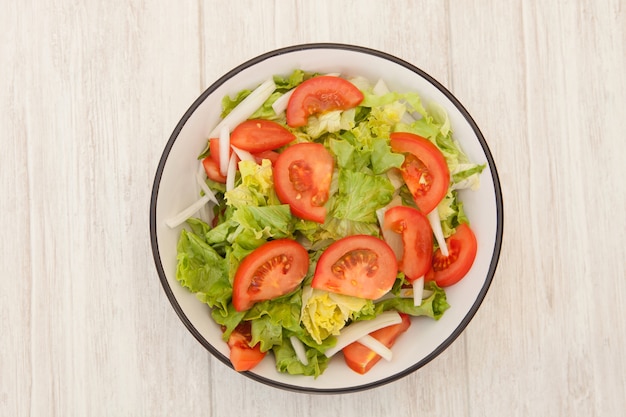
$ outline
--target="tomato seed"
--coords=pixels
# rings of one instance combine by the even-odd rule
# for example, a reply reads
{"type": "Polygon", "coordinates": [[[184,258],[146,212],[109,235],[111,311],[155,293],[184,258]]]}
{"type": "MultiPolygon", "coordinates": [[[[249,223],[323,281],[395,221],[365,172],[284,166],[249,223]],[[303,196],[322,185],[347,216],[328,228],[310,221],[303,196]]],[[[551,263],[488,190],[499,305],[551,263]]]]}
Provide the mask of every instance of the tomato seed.
{"type": "Polygon", "coordinates": [[[351,276],[364,274],[369,277],[373,276],[379,268],[378,265],[378,257],[374,252],[364,249],[357,249],[346,253],[336,262],[332,265],[331,270],[336,277],[340,279],[346,279],[347,275],[351,276]]]}
{"type": "Polygon", "coordinates": [[[294,190],[300,193],[310,190],[313,186],[312,170],[310,166],[303,160],[298,160],[289,165],[288,169],[289,181],[293,184],[294,190]]]}
{"type": "Polygon", "coordinates": [[[248,288],[248,292],[256,293],[260,291],[262,285],[267,275],[271,273],[271,272],[279,267],[282,274],[286,274],[290,270],[293,263],[293,257],[288,257],[285,253],[271,258],[264,263],[258,268],[256,270],[252,277],[250,285],[248,288]]]}

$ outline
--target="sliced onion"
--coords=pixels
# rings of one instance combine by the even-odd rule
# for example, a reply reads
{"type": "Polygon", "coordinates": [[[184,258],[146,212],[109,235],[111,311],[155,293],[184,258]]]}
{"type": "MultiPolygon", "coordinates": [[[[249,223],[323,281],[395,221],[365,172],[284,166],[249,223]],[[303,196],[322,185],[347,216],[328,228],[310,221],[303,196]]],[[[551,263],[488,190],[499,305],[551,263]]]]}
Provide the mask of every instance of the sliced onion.
{"type": "Polygon", "coordinates": [[[233,152],[227,165],[226,180],[226,192],[230,191],[234,189],[237,166],[237,155],[233,152]]]}
{"type": "Polygon", "coordinates": [[[386,174],[391,183],[395,190],[397,190],[402,187],[405,183],[400,170],[398,169],[393,168],[388,170],[386,174]]]}
{"type": "Polygon", "coordinates": [[[423,276],[411,282],[412,283],[414,306],[417,306],[421,305],[423,297],[424,287],[424,278],[423,276]]]}
{"type": "MultiPolygon", "coordinates": [[[[207,194],[205,188],[208,189],[208,187],[206,184],[207,175],[202,161],[199,161],[198,168],[196,172],[196,176],[197,184],[199,187],[198,194],[200,195],[201,191],[205,193],[205,195],[209,195],[210,202],[218,204],[217,199],[213,200],[211,196],[214,193],[207,194]]],[[[208,224],[211,224],[214,216],[213,212],[210,208],[211,204],[207,204],[200,209],[197,216],[208,224]]]]}
{"type": "Polygon", "coordinates": [[[220,171],[222,176],[226,176],[230,154],[230,131],[228,125],[223,125],[219,133],[219,151],[220,171]]]}
{"type": "Polygon", "coordinates": [[[210,197],[207,195],[203,195],[200,199],[196,201],[176,215],[166,220],[166,225],[171,228],[175,228],[184,222],[189,218],[195,213],[199,211],[202,207],[210,201],[210,197]]]}
{"type": "Polygon", "coordinates": [[[448,256],[449,252],[448,251],[447,245],[444,238],[439,215],[437,207],[434,208],[427,216],[436,239],[438,244],[441,251],[444,256],[448,256]]]}
{"type": "Polygon", "coordinates": [[[390,92],[390,91],[383,79],[381,77],[376,83],[373,88],[372,92],[376,95],[381,96],[390,92]]]}
{"type": "Polygon", "coordinates": [[[404,247],[402,235],[391,230],[383,227],[384,222],[384,218],[386,211],[393,207],[398,206],[403,204],[400,197],[396,195],[388,205],[376,211],[377,218],[385,241],[391,248],[396,256],[396,260],[401,260],[403,255],[404,247]]]}
{"type": "Polygon", "coordinates": [[[391,350],[378,340],[368,334],[368,335],[364,336],[356,341],[361,344],[370,349],[387,361],[391,361],[393,354],[391,350]]]}
{"type": "Polygon", "coordinates": [[[272,107],[276,115],[279,115],[287,110],[288,103],[292,94],[295,89],[292,89],[278,98],[279,99],[276,99],[272,105],[272,107]]]}
{"type": "Polygon", "coordinates": [[[248,151],[239,148],[235,146],[231,145],[231,147],[233,150],[237,155],[241,161],[249,161],[256,162],[256,160],[254,156],[248,151]]]}
{"type": "Polygon", "coordinates": [[[356,341],[362,337],[372,332],[391,325],[398,324],[402,322],[401,316],[395,311],[388,311],[382,313],[372,320],[361,321],[353,323],[342,330],[341,334],[337,338],[337,342],[335,346],[327,350],[324,354],[328,357],[331,357],[348,345],[356,341]]]}
{"type": "Polygon", "coordinates": [[[210,200],[216,204],[220,204],[216,197],[212,190],[208,187],[206,183],[202,177],[199,172],[196,175],[197,182],[200,187],[206,196],[208,196],[210,200]]]}
{"type": "Polygon", "coordinates": [[[306,350],[303,343],[295,336],[290,336],[290,341],[298,359],[302,364],[307,365],[308,365],[308,360],[306,356],[306,350]]]}
{"type": "Polygon", "coordinates": [[[233,128],[249,118],[256,110],[262,106],[265,101],[269,98],[276,88],[273,78],[270,78],[256,88],[223,119],[211,131],[208,136],[209,138],[216,137],[221,132],[222,126],[226,125],[233,128]]]}

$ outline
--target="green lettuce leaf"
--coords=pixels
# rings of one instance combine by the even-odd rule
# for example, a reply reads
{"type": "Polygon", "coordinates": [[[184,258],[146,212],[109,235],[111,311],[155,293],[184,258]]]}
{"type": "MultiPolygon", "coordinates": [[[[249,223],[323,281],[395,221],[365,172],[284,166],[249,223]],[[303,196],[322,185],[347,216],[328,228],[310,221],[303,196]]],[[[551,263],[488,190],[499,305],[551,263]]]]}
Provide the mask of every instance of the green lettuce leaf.
{"type": "Polygon", "coordinates": [[[245,89],[240,91],[233,96],[225,95],[222,99],[222,111],[220,117],[223,118],[227,116],[232,110],[248,96],[253,90],[245,89]]]}
{"type": "Polygon", "coordinates": [[[273,239],[292,237],[294,229],[294,224],[289,205],[284,205],[261,206],[243,206],[234,211],[229,221],[237,225],[233,234],[227,238],[231,243],[236,242],[241,242],[246,240],[263,242],[273,238],[273,239]]]}
{"type": "Polygon", "coordinates": [[[316,75],[316,73],[306,72],[300,69],[295,69],[292,73],[285,77],[278,75],[274,75],[273,79],[276,86],[277,90],[284,93],[294,88],[300,84],[304,81],[316,75]]]}
{"type": "Polygon", "coordinates": [[[337,165],[340,169],[344,169],[356,171],[367,170],[370,163],[372,154],[371,139],[369,136],[365,139],[361,141],[354,135],[352,131],[347,131],[341,134],[339,138],[330,136],[327,140],[327,146],[337,161],[337,165]]]}
{"type": "Polygon", "coordinates": [[[404,160],[404,156],[401,154],[395,153],[391,151],[391,147],[386,139],[380,138],[375,138],[372,142],[372,148],[371,161],[373,173],[376,175],[385,173],[392,168],[400,168],[404,160]]]}
{"type": "Polygon", "coordinates": [[[311,337],[319,344],[332,335],[339,335],[340,331],[346,324],[349,319],[354,319],[359,312],[364,309],[372,310],[371,300],[348,296],[329,292],[309,287],[304,287],[302,294],[302,304],[301,321],[311,337]]]}
{"type": "Polygon", "coordinates": [[[459,200],[456,191],[449,191],[437,207],[442,227],[443,234],[445,238],[449,237],[455,233],[457,227],[462,223],[469,224],[469,220],[465,214],[463,207],[463,203],[459,200]]]}
{"type": "Polygon", "coordinates": [[[356,113],[355,109],[344,110],[346,111],[338,110],[326,112],[321,114],[308,117],[308,123],[305,128],[306,133],[313,139],[317,139],[325,133],[334,133],[343,130],[348,130],[355,126],[354,118],[356,113]]]}
{"type": "Polygon", "coordinates": [[[200,237],[193,233],[182,229],[177,246],[177,258],[176,279],[181,285],[197,295],[200,299],[211,307],[225,311],[232,296],[232,288],[229,281],[226,261],[209,245],[200,237]]]}
{"type": "Polygon", "coordinates": [[[387,205],[392,199],[395,190],[389,179],[385,176],[379,175],[373,175],[363,172],[358,172],[346,170],[339,171],[339,185],[338,193],[335,197],[332,214],[335,218],[370,223],[376,223],[377,219],[376,214],[377,210],[387,205]]]}
{"type": "Polygon", "coordinates": [[[447,301],[445,291],[433,282],[427,282],[423,288],[434,292],[429,297],[423,300],[420,306],[415,306],[412,298],[403,298],[397,297],[384,300],[375,304],[375,309],[378,315],[382,311],[394,310],[414,316],[426,316],[436,320],[440,319],[446,310],[450,307],[447,301]]]}
{"type": "Polygon", "coordinates": [[[283,331],[286,330],[296,333],[301,332],[300,324],[301,288],[290,294],[273,300],[258,302],[247,312],[245,319],[251,321],[252,329],[252,339],[251,344],[260,343],[260,347],[263,352],[270,350],[274,345],[281,344],[283,339],[283,331]]]}
{"type": "Polygon", "coordinates": [[[223,332],[222,337],[224,341],[228,341],[229,337],[232,332],[243,319],[246,313],[247,312],[239,312],[235,310],[231,302],[226,310],[218,309],[211,309],[211,316],[216,323],[224,328],[223,332]]]}
{"type": "Polygon", "coordinates": [[[226,192],[224,196],[226,201],[229,206],[238,208],[251,205],[256,206],[260,206],[281,204],[275,192],[273,178],[271,162],[265,158],[260,165],[253,161],[239,161],[239,171],[240,180],[237,186],[233,189],[226,192]]]}
{"type": "Polygon", "coordinates": [[[305,365],[298,359],[289,339],[284,339],[282,343],[273,347],[273,353],[275,358],[277,371],[294,375],[301,375],[317,377],[323,373],[326,369],[330,359],[320,352],[314,349],[306,349],[306,356],[309,364],[305,365]]]}

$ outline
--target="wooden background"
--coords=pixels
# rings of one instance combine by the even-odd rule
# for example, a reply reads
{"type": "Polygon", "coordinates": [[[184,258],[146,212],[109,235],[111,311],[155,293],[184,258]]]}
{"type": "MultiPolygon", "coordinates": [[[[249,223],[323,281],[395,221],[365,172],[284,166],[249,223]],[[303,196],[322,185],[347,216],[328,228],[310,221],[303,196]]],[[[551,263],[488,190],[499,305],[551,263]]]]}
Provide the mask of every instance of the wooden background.
{"type": "Polygon", "coordinates": [[[219,1],[58,0],[2,1],[0,8],[0,192],[0,416],[214,416],[236,415],[361,416],[622,416],[626,407],[626,281],[625,260],[626,160],[626,4],[624,0],[582,1],[499,0],[219,1]],[[470,111],[487,139],[499,169],[505,204],[504,242],[496,277],[481,309],[456,343],[424,368],[402,380],[371,391],[337,396],[305,395],[270,388],[240,376],[215,359],[189,334],[168,303],[156,274],[149,241],[148,214],[151,185],[160,154],[179,118],[204,89],[234,66],[270,49],[307,42],[342,42],[377,48],[413,63],[447,86],[470,111]]]}

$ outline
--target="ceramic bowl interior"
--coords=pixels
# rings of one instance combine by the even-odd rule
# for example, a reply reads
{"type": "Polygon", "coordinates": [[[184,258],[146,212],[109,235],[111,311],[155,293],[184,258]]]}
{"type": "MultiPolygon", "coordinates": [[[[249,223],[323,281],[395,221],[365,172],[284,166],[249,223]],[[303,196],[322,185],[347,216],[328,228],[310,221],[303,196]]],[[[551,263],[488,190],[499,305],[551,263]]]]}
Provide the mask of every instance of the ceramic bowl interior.
{"type": "Polygon", "coordinates": [[[224,364],[230,366],[227,345],[222,341],[219,327],[210,319],[208,308],[178,284],[175,278],[176,246],[181,228],[171,229],[164,222],[197,199],[199,191],[195,179],[198,168],[197,156],[205,147],[208,133],[218,121],[222,98],[246,88],[251,89],[275,74],[287,75],[298,68],[314,72],[364,76],[371,80],[384,79],[392,91],[417,91],[425,104],[433,100],[447,109],[455,137],[472,160],[488,166],[481,175],[481,186],[477,191],[460,191],[461,199],[478,241],[478,253],[472,269],[460,283],[447,289],[448,302],[452,306],[439,321],[415,317],[409,330],[393,347],[394,356],[391,362],[382,361],[364,376],[349,370],[340,355],[334,357],[325,373],[317,378],[281,374],[276,371],[272,360],[266,360],[245,375],[260,382],[288,390],[316,393],[337,393],[364,390],[394,381],[415,371],[435,358],[457,338],[471,320],[486,295],[496,269],[502,238],[502,199],[496,168],[487,144],[476,124],[462,105],[448,90],[426,73],[404,61],[382,52],[355,46],[334,44],[307,44],[272,51],[242,64],[216,81],[193,103],[177,125],[164,150],[156,172],[150,206],[150,231],[155,264],[163,287],[173,307],[193,336],[224,364]]]}

